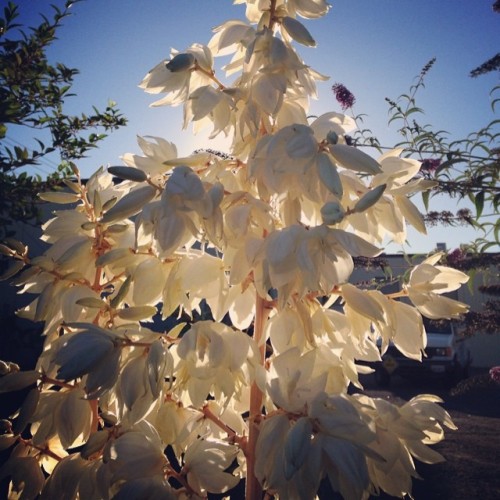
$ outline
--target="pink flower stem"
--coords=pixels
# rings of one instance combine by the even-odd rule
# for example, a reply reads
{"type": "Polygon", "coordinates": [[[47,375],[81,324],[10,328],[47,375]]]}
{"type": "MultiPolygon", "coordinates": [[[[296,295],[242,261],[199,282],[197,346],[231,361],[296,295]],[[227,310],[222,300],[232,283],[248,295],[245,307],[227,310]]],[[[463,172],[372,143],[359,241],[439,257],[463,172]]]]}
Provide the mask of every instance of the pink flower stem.
{"type": "MultiPolygon", "coordinates": [[[[255,475],[255,458],[256,445],[259,433],[259,422],[262,416],[263,394],[255,381],[251,386],[250,399],[249,435],[246,452],[247,467],[246,490],[246,494],[245,498],[248,500],[260,500],[262,497],[262,488],[258,480],[255,475]]],[[[265,365],[265,343],[262,338],[264,331],[264,326],[267,316],[266,301],[256,293],[256,312],[254,326],[254,340],[259,346],[261,367],[265,365]]]]}

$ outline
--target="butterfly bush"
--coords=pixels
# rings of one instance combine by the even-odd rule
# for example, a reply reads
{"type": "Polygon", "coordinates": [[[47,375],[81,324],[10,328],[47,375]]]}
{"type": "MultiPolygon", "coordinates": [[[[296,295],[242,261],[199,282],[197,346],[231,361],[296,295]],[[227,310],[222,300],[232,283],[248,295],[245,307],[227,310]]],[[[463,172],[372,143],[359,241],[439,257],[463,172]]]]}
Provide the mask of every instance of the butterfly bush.
{"type": "Polygon", "coordinates": [[[15,364],[2,362],[1,392],[28,388],[26,399],[0,439],[1,447],[13,449],[0,477],[10,477],[10,493],[22,491],[22,498],[197,498],[229,491],[246,478],[246,498],[314,498],[323,479],[347,499],[365,498],[383,491],[398,497],[410,494],[416,459],[431,464],[444,459],[429,446],[443,439],[443,427],[455,428],[436,396],[418,396],[401,406],[347,390],[351,385],[362,390],[359,375],[370,371],[362,362],[376,362],[391,342],[409,357],[420,361],[427,341],[422,318],[455,318],[466,310],[466,305],[442,296],[467,281],[463,273],[438,265],[439,254],[414,267],[399,293],[386,294],[349,285],[354,256],[375,257],[387,241],[405,242],[407,223],[425,234],[423,218],[409,197],[434,185],[418,175],[421,164],[396,149],[377,159],[346,143],[345,136],[357,127],[353,119],[336,111],[308,119],[308,99],[316,97],[316,83],[326,78],[302,61],[295,44],[311,47],[316,43],[303,21],[324,16],[330,8],[324,0],[235,0],[246,7],[246,21],[232,20],[219,25],[207,46],[196,43],[154,66],[139,85],[146,92],[160,96],[153,106],[183,106],[184,127],[211,128],[211,138],[222,134],[233,141],[226,156],[203,150],[180,158],[175,145],[159,137],[137,138],[142,154],[124,154],[124,166],[99,169],[84,183],[76,170],[65,191],[41,193],[40,198],[62,206],[44,226],[42,239],[50,246],[43,255],[31,258],[25,246],[13,241],[1,248],[12,260],[13,284],[36,297],[18,315],[44,324],[44,349],[34,370],[21,372],[15,364]],[[228,56],[224,78],[216,75],[214,60],[219,56],[228,56]]]}

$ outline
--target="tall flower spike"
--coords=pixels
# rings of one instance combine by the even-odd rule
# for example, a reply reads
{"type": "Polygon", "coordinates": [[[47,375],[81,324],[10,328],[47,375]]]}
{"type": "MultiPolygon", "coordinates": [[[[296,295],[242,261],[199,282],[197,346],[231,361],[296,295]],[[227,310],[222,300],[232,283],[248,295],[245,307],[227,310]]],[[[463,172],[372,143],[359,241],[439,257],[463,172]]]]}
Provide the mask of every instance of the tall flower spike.
{"type": "MultiPolygon", "coordinates": [[[[0,478],[8,477],[23,497],[176,498],[226,494],[244,479],[248,500],[276,495],[292,499],[315,498],[323,478],[345,498],[365,498],[381,489],[395,496],[410,495],[416,459],[434,463],[442,457],[428,446],[443,439],[443,427],[454,427],[436,398],[426,394],[400,407],[384,400],[349,394],[350,383],[362,390],[360,374],[368,372],[358,361],[376,362],[391,343],[410,358],[420,360],[427,341],[422,317],[455,317],[467,308],[445,296],[467,280],[463,273],[438,265],[439,254],[414,267],[402,292],[385,296],[381,290],[362,290],[350,283],[355,257],[379,255],[386,240],[404,241],[407,222],[425,232],[422,217],[407,196],[432,187],[430,179],[416,177],[421,164],[394,149],[377,160],[345,139],[357,127],[354,118],[332,111],[309,121],[309,99],[316,96],[316,82],[325,78],[307,65],[296,52],[296,42],[309,47],[316,45],[307,20],[322,17],[330,10],[326,0],[234,0],[246,6],[247,21],[232,20],[220,24],[208,46],[195,43],[156,65],[139,84],[148,94],[164,94],[152,105],[183,105],[184,127],[193,122],[194,132],[211,125],[211,138],[221,133],[232,137],[231,149],[223,155],[205,148],[180,159],[175,145],[159,137],[137,138],[142,154],[124,154],[124,165],[98,169],[86,183],[67,181],[68,193],[44,193],[41,198],[60,205],[53,218],[41,227],[48,250],[34,259],[20,242],[7,241],[0,251],[14,262],[8,272],[18,287],[37,296],[19,313],[25,318],[44,321],[44,348],[35,370],[19,372],[16,365],[0,361],[0,393],[28,388],[28,396],[3,438],[4,446],[13,447],[12,456],[0,471],[0,478]],[[217,78],[213,55],[231,55],[224,69],[229,85],[217,78]],[[407,294],[413,305],[397,300],[407,294]],[[30,424],[32,439],[22,432],[30,424]]],[[[355,98],[341,83],[332,87],[343,110],[353,107],[355,98]]]]}

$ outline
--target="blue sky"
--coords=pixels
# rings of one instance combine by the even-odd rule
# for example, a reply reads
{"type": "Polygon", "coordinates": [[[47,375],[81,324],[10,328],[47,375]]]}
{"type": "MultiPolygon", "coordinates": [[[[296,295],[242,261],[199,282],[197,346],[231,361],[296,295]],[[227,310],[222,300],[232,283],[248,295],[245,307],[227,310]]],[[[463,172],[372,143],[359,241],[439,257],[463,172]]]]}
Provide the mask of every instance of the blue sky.
{"type": "MultiPolygon", "coordinates": [[[[427,112],[418,120],[449,132],[452,138],[461,138],[495,119],[490,106],[489,92],[499,81],[497,72],[474,79],[468,76],[469,72],[498,51],[500,15],[492,11],[492,0],[336,0],[326,18],[304,22],[318,43],[318,48],[300,50],[305,62],[322,73],[331,76],[330,81],[320,86],[320,99],[312,104],[311,113],[340,110],[329,88],[335,82],[342,82],[356,95],[355,112],[366,114],[365,123],[386,146],[398,141],[394,131],[388,127],[386,97],[394,98],[407,91],[422,68],[431,58],[436,57],[436,64],[426,78],[426,88],[417,96],[417,103],[427,112]]],[[[187,131],[181,132],[181,110],[177,108],[148,108],[154,97],[146,94],[136,87],[144,75],[157,63],[168,57],[171,47],[182,50],[194,42],[207,43],[213,27],[231,18],[243,18],[244,7],[225,0],[85,0],[72,7],[73,15],[66,19],[50,52],[50,58],[81,70],[73,88],[77,96],[68,100],[67,112],[91,111],[91,104],[103,108],[109,99],[116,101],[120,109],[129,119],[128,127],[112,134],[90,157],[78,163],[85,177],[102,164],[120,164],[119,156],[126,152],[139,153],[135,135],[161,136],[176,143],[181,154],[188,154],[198,147],[217,147],[187,131]]],[[[431,230],[427,238],[418,238],[408,250],[412,252],[429,251],[440,241],[446,241],[451,249],[464,240],[464,230],[439,229],[431,230]]],[[[39,12],[50,13],[50,3],[62,5],[60,0],[20,0],[21,23],[37,24],[39,12]]],[[[41,166],[45,172],[53,168],[51,162],[41,166]]],[[[453,209],[447,201],[446,208],[453,209]]]]}

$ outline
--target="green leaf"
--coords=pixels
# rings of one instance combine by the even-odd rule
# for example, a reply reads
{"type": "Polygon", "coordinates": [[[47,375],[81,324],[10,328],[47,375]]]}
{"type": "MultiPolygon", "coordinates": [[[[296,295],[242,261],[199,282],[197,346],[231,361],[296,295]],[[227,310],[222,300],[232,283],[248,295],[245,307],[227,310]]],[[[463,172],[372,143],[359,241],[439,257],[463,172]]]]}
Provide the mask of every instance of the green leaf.
{"type": "Polygon", "coordinates": [[[477,218],[481,217],[483,211],[484,205],[485,193],[484,191],[480,191],[475,197],[474,201],[476,210],[476,216],[477,218]]]}
{"type": "Polygon", "coordinates": [[[417,113],[423,113],[423,109],[422,109],[418,107],[412,107],[407,110],[406,111],[406,116],[409,116],[410,114],[417,113]]]}

